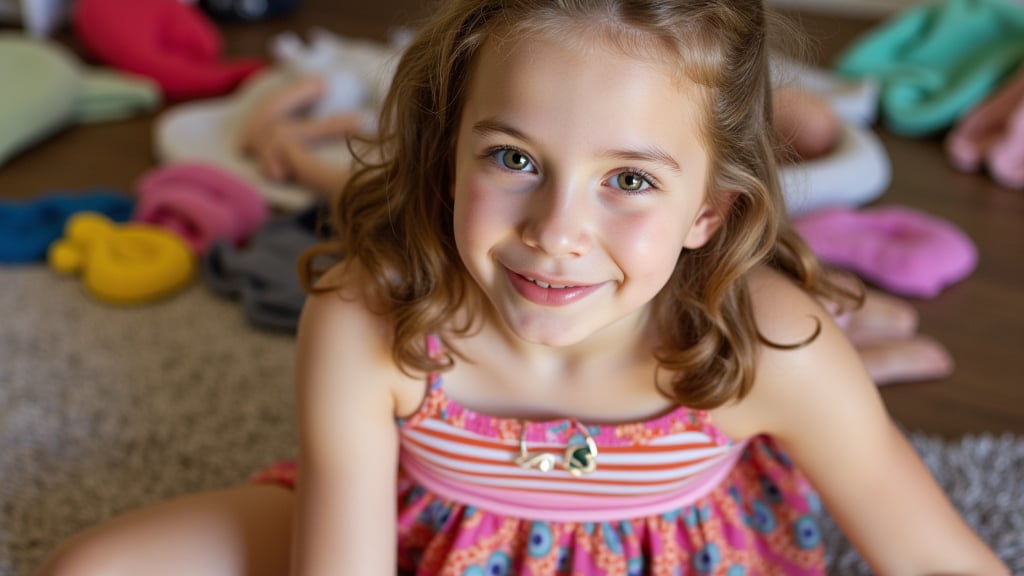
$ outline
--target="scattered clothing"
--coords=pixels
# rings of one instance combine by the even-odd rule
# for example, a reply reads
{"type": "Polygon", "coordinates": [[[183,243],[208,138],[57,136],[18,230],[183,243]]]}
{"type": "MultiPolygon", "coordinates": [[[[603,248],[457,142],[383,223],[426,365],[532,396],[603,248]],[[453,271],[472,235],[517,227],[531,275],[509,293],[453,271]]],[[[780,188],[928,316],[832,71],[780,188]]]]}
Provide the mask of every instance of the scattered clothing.
{"type": "Polygon", "coordinates": [[[850,77],[876,79],[881,85],[881,112],[887,128],[898,134],[913,137],[930,135],[948,128],[993,92],[1024,59],[1024,5],[1012,0],[946,0],[927,4],[903,12],[870,32],[841,55],[836,66],[839,72],[850,77]]]}
{"type": "Polygon", "coordinates": [[[43,39],[34,39],[15,32],[0,32],[0,78],[9,79],[0,91],[0,167],[13,156],[74,123],[88,123],[122,119],[155,109],[160,103],[159,92],[153,83],[142,78],[85,66],[68,50],[56,42],[43,39]]]}
{"type": "Polygon", "coordinates": [[[999,91],[980,105],[961,120],[946,138],[946,151],[953,165],[961,171],[972,172],[985,168],[990,176],[999,184],[1010,189],[1024,189],[1024,66],[1021,66],[1013,79],[1000,87],[999,91]]]}
{"type": "Polygon", "coordinates": [[[94,189],[79,192],[63,193],[49,193],[30,201],[0,201],[0,264],[45,263],[49,246],[63,236],[67,220],[79,212],[90,212],[99,213],[116,222],[123,222],[129,220],[135,204],[127,195],[108,189],[94,189]]]}
{"type": "Polygon", "coordinates": [[[844,209],[825,210],[797,219],[794,223],[796,230],[808,243],[813,252],[824,261],[849,270],[884,289],[906,296],[928,298],[936,296],[946,287],[967,277],[977,265],[977,250],[970,238],[949,222],[913,209],[897,206],[885,206],[860,210],[844,209]]]}
{"type": "Polygon", "coordinates": [[[80,0],[75,4],[72,21],[75,34],[85,49],[102,62],[118,69],[150,78],[158,84],[167,100],[176,101],[220,95],[234,90],[239,83],[265,66],[265,61],[259,58],[226,61],[222,59],[221,37],[215,25],[197,7],[178,0],[152,0],[125,2],[121,0],[80,0]]]}
{"type": "Polygon", "coordinates": [[[201,255],[216,241],[223,238],[234,244],[242,243],[263,224],[268,215],[268,207],[261,195],[245,182],[214,166],[193,162],[167,165],[144,174],[135,188],[139,199],[133,219],[162,227],[181,236],[197,255],[201,255]]]}
{"type": "Polygon", "coordinates": [[[241,248],[223,240],[215,242],[207,252],[201,262],[202,275],[209,287],[223,296],[239,299],[246,318],[258,327],[295,333],[306,295],[299,280],[297,265],[301,254],[321,241],[319,230],[326,214],[326,206],[315,205],[297,214],[271,220],[255,233],[249,243],[241,248]]]}

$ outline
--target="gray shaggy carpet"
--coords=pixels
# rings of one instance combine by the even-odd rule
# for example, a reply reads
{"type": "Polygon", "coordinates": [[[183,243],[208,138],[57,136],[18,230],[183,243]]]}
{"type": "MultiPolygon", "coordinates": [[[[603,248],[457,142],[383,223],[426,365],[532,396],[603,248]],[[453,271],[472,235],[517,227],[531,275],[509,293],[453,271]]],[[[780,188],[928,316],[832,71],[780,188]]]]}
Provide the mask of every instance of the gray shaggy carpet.
{"type": "MultiPolygon", "coordinates": [[[[186,493],[237,484],[262,465],[294,455],[295,436],[291,384],[293,336],[257,330],[247,323],[238,304],[218,297],[200,283],[166,301],[135,308],[111,307],[86,296],[79,281],[57,275],[43,266],[0,268],[0,576],[28,576],[52,545],[81,528],[132,508],[186,493]]],[[[967,520],[1017,572],[1024,574],[1024,441],[1019,437],[969,437],[953,442],[912,434],[914,445],[967,520]]],[[[866,568],[829,520],[824,518],[833,574],[863,574],[866,568]]]]}

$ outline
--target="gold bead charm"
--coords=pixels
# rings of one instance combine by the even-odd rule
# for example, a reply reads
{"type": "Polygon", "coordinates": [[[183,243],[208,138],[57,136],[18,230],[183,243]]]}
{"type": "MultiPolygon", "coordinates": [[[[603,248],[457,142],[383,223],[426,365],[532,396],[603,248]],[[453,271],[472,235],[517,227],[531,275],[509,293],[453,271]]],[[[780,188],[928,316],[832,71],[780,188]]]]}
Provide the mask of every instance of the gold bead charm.
{"type": "Polygon", "coordinates": [[[559,467],[574,477],[579,477],[584,474],[588,474],[596,470],[598,451],[596,443],[584,426],[576,422],[577,427],[582,431],[584,438],[584,443],[570,443],[565,449],[561,459],[555,454],[543,452],[531,455],[526,444],[526,424],[522,423],[519,443],[520,453],[514,460],[516,464],[525,469],[536,469],[542,472],[549,472],[559,467]]]}

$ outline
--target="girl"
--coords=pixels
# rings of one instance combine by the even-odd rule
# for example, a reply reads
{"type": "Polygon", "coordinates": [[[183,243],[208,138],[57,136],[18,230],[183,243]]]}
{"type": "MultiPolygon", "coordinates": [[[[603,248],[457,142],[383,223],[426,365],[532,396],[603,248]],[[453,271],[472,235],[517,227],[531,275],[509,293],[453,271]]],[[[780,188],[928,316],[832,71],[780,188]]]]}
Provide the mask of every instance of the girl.
{"type": "Polygon", "coordinates": [[[1006,574],[1006,569],[961,521],[887,415],[861,363],[817,299],[844,305],[856,296],[829,281],[787,224],[776,178],[765,45],[766,17],[760,0],[454,0],[438,11],[403,57],[381,119],[381,162],[369,164],[353,177],[335,206],[340,263],[318,277],[298,334],[297,383],[301,442],[298,465],[279,465],[259,475],[256,485],[172,502],[120,518],[75,538],[47,563],[42,574],[248,574],[339,575],[433,574],[817,574],[824,570],[813,483],[829,511],[878,573],[1006,574]]]}

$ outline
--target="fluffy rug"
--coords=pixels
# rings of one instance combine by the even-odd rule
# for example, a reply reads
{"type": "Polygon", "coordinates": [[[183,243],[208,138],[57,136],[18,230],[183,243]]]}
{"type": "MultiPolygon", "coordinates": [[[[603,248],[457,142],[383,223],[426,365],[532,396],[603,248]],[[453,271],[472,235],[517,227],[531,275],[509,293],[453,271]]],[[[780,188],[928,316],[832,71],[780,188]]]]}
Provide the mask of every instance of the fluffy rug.
{"type": "MultiPolygon", "coordinates": [[[[252,329],[235,303],[221,299],[200,284],[168,300],[143,307],[119,308],[103,305],[85,295],[78,280],[58,276],[42,266],[0,269],[0,576],[27,576],[57,541],[88,525],[137,506],[185,493],[224,487],[240,482],[261,465],[293,455],[295,439],[291,382],[294,337],[252,329]]],[[[913,443],[969,522],[1019,574],[1024,571],[1024,439],[1017,437],[970,437],[951,443],[915,434],[913,443]]],[[[835,574],[867,574],[863,564],[826,517],[826,531],[835,574]]]]}

